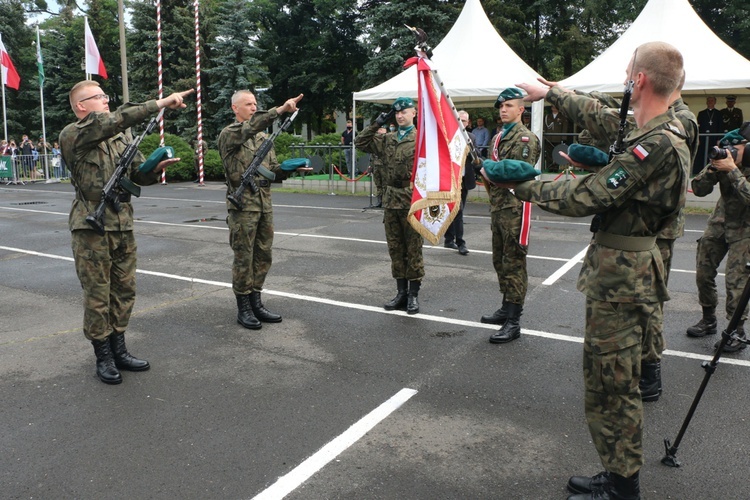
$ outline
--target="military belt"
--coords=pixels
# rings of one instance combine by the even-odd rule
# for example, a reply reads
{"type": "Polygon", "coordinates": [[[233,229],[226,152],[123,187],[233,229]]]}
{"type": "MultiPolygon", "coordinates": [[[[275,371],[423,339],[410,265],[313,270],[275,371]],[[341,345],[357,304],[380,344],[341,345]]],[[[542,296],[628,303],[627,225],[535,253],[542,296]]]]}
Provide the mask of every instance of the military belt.
{"type": "Polygon", "coordinates": [[[618,250],[635,252],[651,250],[655,246],[656,240],[656,236],[639,237],[618,235],[601,231],[595,232],[595,243],[618,250]]]}
{"type": "Polygon", "coordinates": [[[395,180],[391,181],[388,185],[392,187],[399,188],[406,188],[410,187],[411,180],[395,180]]]}

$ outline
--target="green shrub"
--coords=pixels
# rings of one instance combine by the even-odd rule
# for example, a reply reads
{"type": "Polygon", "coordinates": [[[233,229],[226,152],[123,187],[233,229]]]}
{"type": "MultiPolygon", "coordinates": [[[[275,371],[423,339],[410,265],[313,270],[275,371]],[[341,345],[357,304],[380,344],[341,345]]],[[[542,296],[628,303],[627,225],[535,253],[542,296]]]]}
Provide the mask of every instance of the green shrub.
{"type": "MultiPolygon", "coordinates": [[[[167,180],[191,180],[194,176],[194,152],[188,143],[180,137],[172,134],[165,134],[164,141],[165,145],[173,148],[175,153],[175,157],[182,159],[177,163],[167,168],[167,180]]],[[[159,147],[160,139],[159,134],[155,133],[148,136],[141,142],[139,149],[144,156],[148,157],[155,149],[159,147]]]]}

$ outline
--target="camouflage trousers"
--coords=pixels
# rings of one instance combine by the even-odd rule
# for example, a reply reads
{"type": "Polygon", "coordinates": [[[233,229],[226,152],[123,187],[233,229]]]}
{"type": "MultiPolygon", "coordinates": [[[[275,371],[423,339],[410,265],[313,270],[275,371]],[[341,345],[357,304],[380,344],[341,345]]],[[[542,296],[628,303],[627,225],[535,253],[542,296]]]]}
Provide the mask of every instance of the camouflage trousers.
{"type": "Polygon", "coordinates": [[[407,221],[408,209],[391,209],[385,208],[383,221],[390,259],[393,279],[405,278],[410,281],[420,281],[424,276],[424,266],[422,250],[423,238],[407,221]]]}
{"type": "MultiPolygon", "coordinates": [[[[642,360],[645,362],[655,362],[659,361],[666,346],[666,343],[663,332],[663,303],[659,303],[657,321],[652,321],[644,337],[642,348],[642,360]]],[[[675,239],[657,239],[656,243],[661,255],[664,266],[665,274],[665,284],[668,284],[675,239]]]]}
{"type": "Polygon", "coordinates": [[[523,305],[527,293],[528,279],[526,259],[528,248],[519,244],[522,218],[521,207],[514,207],[491,213],[492,247],[492,262],[498,278],[500,292],[504,295],[506,301],[516,304],[523,305]]]}
{"type": "Polygon", "coordinates": [[[72,234],[72,248],[77,274],[83,290],[84,310],[83,333],[88,340],[103,340],[113,333],[124,333],[128,325],[134,304],[136,292],[136,252],[137,248],[133,231],[107,232],[102,237],[92,230],[74,230],[72,234]]]}
{"type": "Polygon", "coordinates": [[[245,212],[230,210],[226,220],[230,231],[229,242],[234,254],[232,270],[232,282],[235,295],[247,295],[254,291],[261,291],[268,273],[272,264],[272,247],[274,232],[272,212],[245,212]]]}
{"type": "Polygon", "coordinates": [[[586,297],[586,322],[583,357],[583,369],[585,388],[585,413],[593,441],[605,470],[627,477],[640,470],[643,464],[642,438],[643,422],[643,407],[639,390],[642,344],[645,333],[654,327],[650,323],[661,320],[657,312],[660,303],[615,303],[601,301],[586,297]]]}
{"type": "MultiPolygon", "coordinates": [[[[736,308],[743,290],[750,275],[745,267],[746,262],[750,262],[750,238],[742,239],[728,244],[724,239],[716,239],[703,237],[698,240],[698,246],[696,258],[696,282],[698,289],[699,304],[703,307],[711,307],[716,308],[718,304],[717,286],[715,281],[721,261],[727,256],[725,268],[726,304],[726,318],[730,319],[736,308]]],[[[741,318],[746,320],[748,313],[747,307],[741,318]]]]}
{"type": "Polygon", "coordinates": [[[380,165],[373,165],[372,173],[372,177],[375,188],[375,192],[376,196],[383,196],[383,188],[384,180],[383,182],[384,172],[384,166],[380,165]]]}

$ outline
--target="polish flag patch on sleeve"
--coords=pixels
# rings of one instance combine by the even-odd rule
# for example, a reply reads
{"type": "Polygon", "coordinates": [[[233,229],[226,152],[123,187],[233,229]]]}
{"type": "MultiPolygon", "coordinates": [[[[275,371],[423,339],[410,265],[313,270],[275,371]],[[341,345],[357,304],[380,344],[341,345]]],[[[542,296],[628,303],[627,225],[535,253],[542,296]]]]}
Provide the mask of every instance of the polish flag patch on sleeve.
{"type": "Polygon", "coordinates": [[[643,161],[648,157],[649,153],[643,146],[639,144],[632,150],[633,154],[638,160],[642,162],[643,161]]]}

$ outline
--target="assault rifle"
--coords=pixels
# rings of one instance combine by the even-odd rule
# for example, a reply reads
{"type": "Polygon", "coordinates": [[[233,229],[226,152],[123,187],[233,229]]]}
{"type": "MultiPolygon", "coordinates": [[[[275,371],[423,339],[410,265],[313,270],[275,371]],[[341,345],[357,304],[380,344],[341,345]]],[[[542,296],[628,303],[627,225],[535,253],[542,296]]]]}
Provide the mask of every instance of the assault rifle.
{"type": "Polygon", "coordinates": [[[105,235],[103,219],[107,204],[111,206],[115,212],[121,212],[120,195],[125,191],[136,197],[140,196],[141,188],[126,176],[138,150],[138,147],[146,135],[150,133],[164,114],[164,107],[157,116],[151,119],[142,134],[128,145],[118,161],[115,171],[103,188],[99,202],[95,210],[86,217],[86,222],[100,235],[105,235]]]}
{"type": "Polygon", "coordinates": [[[299,110],[298,110],[286,118],[279,128],[270,136],[265,140],[255,153],[253,159],[241,177],[240,184],[233,194],[228,195],[228,200],[238,209],[242,210],[242,197],[245,189],[249,186],[251,193],[257,193],[259,189],[255,181],[254,176],[259,173],[269,180],[275,180],[275,174],[261,165],[263,161],[273,146],[274,140],[291,125],[297,115],[299,110]]]}

